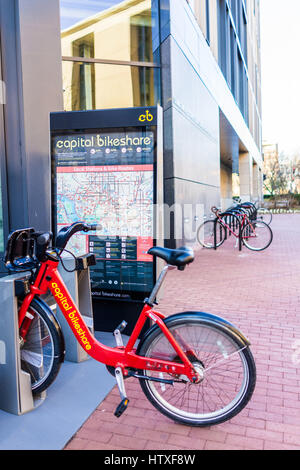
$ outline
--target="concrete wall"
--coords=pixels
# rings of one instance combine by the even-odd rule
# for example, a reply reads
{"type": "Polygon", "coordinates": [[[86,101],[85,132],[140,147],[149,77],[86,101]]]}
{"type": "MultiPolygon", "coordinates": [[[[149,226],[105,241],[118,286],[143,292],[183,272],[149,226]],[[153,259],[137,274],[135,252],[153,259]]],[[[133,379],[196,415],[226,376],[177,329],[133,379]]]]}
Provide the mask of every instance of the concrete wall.
{"type": "Polygon", "coordinates": [[[49,124],[49,115],[51,111],[63,110],[60,31],[59,0],[51,0],[45,9],[45,4],[39,0],[1,0],[0,9],[2,72],[6,87],[6,103],[3,110],[5,124],[4,131],[7,173],[6,178],[8,195],[7,208],[9,215],[9,230],[31,225],[39,230],[49,230],[51,226],[51,170],[49,124]]]}

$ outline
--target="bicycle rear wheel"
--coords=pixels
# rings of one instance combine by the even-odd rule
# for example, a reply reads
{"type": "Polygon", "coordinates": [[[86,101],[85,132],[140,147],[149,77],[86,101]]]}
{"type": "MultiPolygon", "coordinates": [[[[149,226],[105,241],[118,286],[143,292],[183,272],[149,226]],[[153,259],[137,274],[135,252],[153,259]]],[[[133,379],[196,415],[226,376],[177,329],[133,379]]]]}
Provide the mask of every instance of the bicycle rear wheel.
{"type": "Polygon", "coordinates": [[[270,210],[265,208],[259,208],[257,211],[257,218],[258,220],[262,220],[264,222],[268,225],[270,225],[272,221],[272,214],[270,210]]]}
{"type": "Polygon", "coordinates": [[[51,311],[44,307],[42,303],[34,300],[29,307],[27,315],[33,318],[25,338],[21,342],[20,350],[21,362],[21,369],[30,374],[32,391],[33,395],[39,394],[48,388],[54,381],[59,371],[64,355],[64,345],[61,331],[51,311]]]}
{"type": "MultiPolygon", "coordinates": [[[[240,412],[246,405],[250,399],[255,388],[256,376],[256,370],[254,360],[248,346],[229,328],[215,321],[204,318],[202,313],[196,314],[186,313],[167,318],[165,321],[169,329],[174,336],[181,339],[180,343],[185,344],[190,352],[186,352],[197,371],[203,376],[200,384],[193,384],[183,377],[174,377],[171,373],[148,371],[142,371],[142,375],[163,379],[175,379],[174,385],[140,379],[141,387],[149,401],[162,413],[175,421],[192,426],[208,426],[226,421],[240,412]]],[[[153,327],[152,332],[145,338],[138,350],[138,354],[142,356],[179,362],[181,362],[171,345],[158,327],[153,327]]]]}
{"type": "MultiPolygon", "coordinates": [[[[202,247],[210,249],[214,248],[215,244],[214,236],[214,232],[215,220],[208,220],[199,226],[197,233],[197,239],[202,247]]],[[[225,231],[223,227],[219,221],[216,221],[216,247],[220,247],[225,239],[225,231]]]]}
{"type": "Polygon", "coordinates": [[[269,225],[262,221],[258,220],[252,222],[245,225],[242,231],[242,239],[245,246],[249,249],[253,251],[262,251],[269,247],[272,242],[273,238],[273,233],[269,225]]]}

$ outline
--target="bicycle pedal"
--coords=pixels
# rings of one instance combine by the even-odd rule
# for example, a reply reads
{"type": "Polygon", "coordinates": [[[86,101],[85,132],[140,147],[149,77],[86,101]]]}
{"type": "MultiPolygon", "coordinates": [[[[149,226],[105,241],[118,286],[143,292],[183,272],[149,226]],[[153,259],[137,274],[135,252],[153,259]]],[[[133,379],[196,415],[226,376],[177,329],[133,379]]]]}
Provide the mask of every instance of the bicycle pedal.
{"type": "Polygon", "coordinates": [[[127,325],[127,323],[124,319],[118,327],[117,327],[115,331],[118,330],[122,333],[125,329],[127,325]]]}
{"type": "Polygon", "coordinates": [[[129,400],[126,396],[120,403],[117,407],[115,411],[114,415],[118,418],[122,415],[127,408],[129,403],[129,400]]]}

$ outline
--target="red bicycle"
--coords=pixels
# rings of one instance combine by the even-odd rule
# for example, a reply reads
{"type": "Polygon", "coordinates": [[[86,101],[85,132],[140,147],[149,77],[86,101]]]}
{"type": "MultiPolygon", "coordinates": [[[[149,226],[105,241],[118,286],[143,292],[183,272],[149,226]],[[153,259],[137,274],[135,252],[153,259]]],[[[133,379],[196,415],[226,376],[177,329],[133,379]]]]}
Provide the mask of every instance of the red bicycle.
{"type": "MultiPolygon", "coordinates": [[[[232,324],[217,316],[201,312],[184,312],[167,317],[153,308],[159,290],[168,271],[176,268],[182,270],[195,259],[193,253],[189,248],[173,249],[153,246],[148,253],[163,259],[166,263],[150,295],[147,299],[127,344],[123,345],[121,333],[126,323],[122,323],[115,331],[116,347],[109,347],[97,341],[88,328],[67,289],[57,269],[63,252],[71,236],[78,232],[97,231],[97,227],[79,222],[60,230],[54,247],[50,247],[52,236],[50,232],[42,233],[29,229],[17,230],[9,236],[5,257],[6,266],[11,272],[31,270],[28,288],[19,300],[19,330],[22,368],[30,374],[33,394],[37,394],[48,388],[56,378],[64,358],[64,339],[59,323],[53,312],[41,298],[49,288],[78,342],[91,357],[107,366],[110,373],[114,374],[120,393],[121,401],[115,412],[115,416],[120,416],[128,405],[124,379],[131,377],[138,379],[145,395],[158,410],[175,421],[194,426],[205,426],[219,423],[231,418],[242,410],[251,398],[255,386],[256,376],[255,363],[249,347],[249,342],[232,324]],[[144,325],[149,318],[153,324],[142,338],[138,339],[144,325]]],[[[86,265],[95,263],[94,255],[87,255],[84,260],[86,265]]]]}

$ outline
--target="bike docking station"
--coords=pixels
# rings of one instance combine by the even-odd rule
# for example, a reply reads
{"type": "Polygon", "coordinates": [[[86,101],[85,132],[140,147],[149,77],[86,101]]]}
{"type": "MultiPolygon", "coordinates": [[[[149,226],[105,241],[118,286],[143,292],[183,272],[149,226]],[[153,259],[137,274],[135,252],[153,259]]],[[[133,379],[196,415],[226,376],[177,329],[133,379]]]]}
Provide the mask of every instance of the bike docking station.
{"type": "MultiPolygon", "coordinates": [[[[90,224],[99,224],[102,228],[93,234],[78,233],[72,242],[66,248],[76,256],[88,253],[95,255],[97,264],[90,268],[94,331],[112,333],[121,323],[124,335],[130,336],[146,299],[150,295],[162,267],[162,262],[148,254],[148,250],[156,245],[164,246],[163,225],[163,114],[161,106],[151,107],[62,112],[50,113],[52,170],[52,230],[55,237],[61,228],[78,221],[90,224]]],[[[76,284],[66,273],[61,272],[67,280],[76,284]]],[[[141,335],[150,325],[150,321],[142,330],[141,335]]]]}
{"type": "MultiPolygon", "coordinates": [[[[2,300],[1,306],[0,325],[0,380],[1,384],[0,403],[0,409],[8,413],[18,415],[22,415],[33,410],[42,404],[46,398],[46,392],[33,396],[31,386],[31,379],[29,374],[21,369],[21,357],[18,318],[18,297],[24,293],[29,287],[28,281],[30,274],[25,272],[6,276],[0,279],[0,288],[2,300]]],[[[37,337],[37,343],[41,342],[41,338],[37,337]]],[[[34,334],[41,335],[38,329],[34,334]]],[[[36,360],[38,360],[39,355],[37,350],[36,360]]],[[[41,362],[40,367],[44,367],[41,362]]]]}

